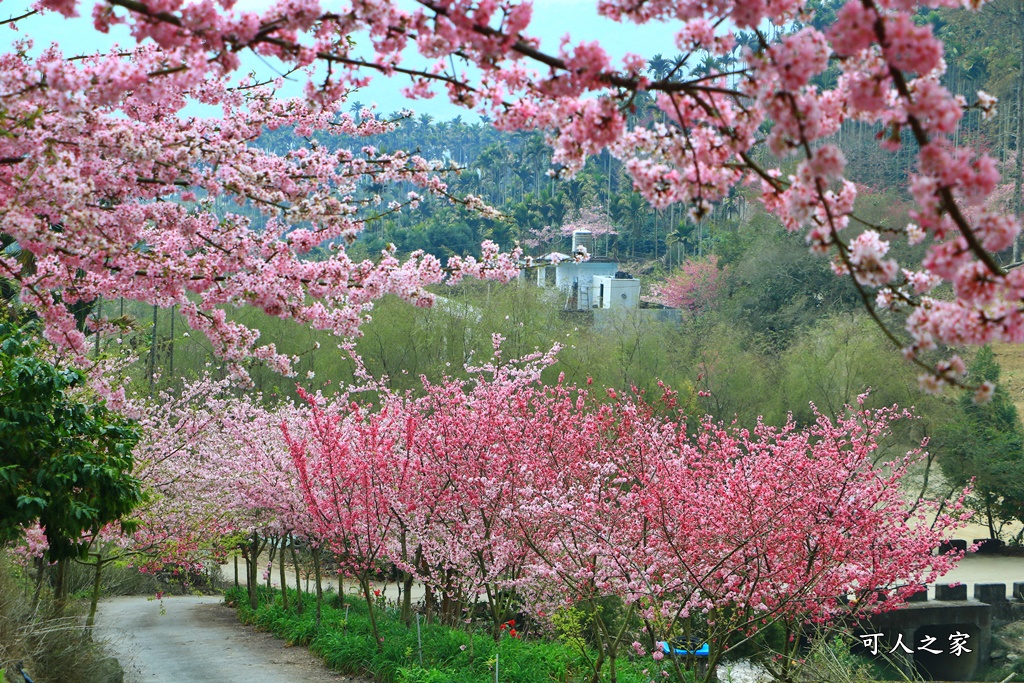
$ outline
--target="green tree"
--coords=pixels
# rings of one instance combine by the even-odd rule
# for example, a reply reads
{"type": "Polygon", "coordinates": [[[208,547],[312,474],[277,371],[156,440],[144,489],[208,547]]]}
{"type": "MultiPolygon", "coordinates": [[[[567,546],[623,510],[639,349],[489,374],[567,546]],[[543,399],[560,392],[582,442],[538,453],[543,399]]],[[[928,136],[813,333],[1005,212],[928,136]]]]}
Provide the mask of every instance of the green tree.
{"type": "Polygon", "coordinates": [[[1000,370],[990,347],[983,347],[970,365],[968,381],[972,383],[991,382],[997,385],[991,400],[982,404],[975,403],[966,392],[959,399],[960,416],[938,432],[936,440],[941,467],[951,486],[962,486],[974,478],[973,504],[986,518],[992,538],[999,538],[997,522],[1012,520],[1024,520],[1024,431],[1014,405],[998,382],[1000,370]]]}
{"type": "Polygon", "coordinates": [[[647,204],[640,195],[634,192],[630,192],[615,199],[612,205],[611,215],[615,221],[630,229],[631,241],[631,255],[635,255],[636,242],[642,238],[643,229],[648,209],[647,204]]]}
{"type": "Polygon", "coordinates": [[[772,348],[781,349],[791,343],[801,329],[814,325],[821,318],[838,312],[857,310],[861,304],[853,287],[847,279],[837,278],[830,268],[829,261],[805,249],[793,249],[791,238],[774,218],[761,211],[756,211],[747,227],[726,237],[726,244],[715,253],[724,252],[721,262],[730,268],[730,286],[724,307],[726,316],[738,325],[744,325],[764,338],[772,348]]]}
{"type": "Polygon", "coordinates": [[[136,425],[110,411],[104,404],[81,390],[85,377],[80,370],[59,367],[42,357],[40,342],[25,329],[0,322],[0,545],[16,541],[26,526],[37,523],[44,527],[49,546],[49,560],[59,562],[55,590],[58,599],[64,596],[63,570],[68,560],[82,555],[88,549],[82,534],[98,532],[104,525],[125,518],[141,499],[140,482],[132,476],[132,450],[139,437],[136,425]]]}
{"type": "MultiPolygon", "coordinates": [[[[835,419],[842,417],[848,405],[854,405],[859,395],[870,392],[867,407],[915,404],[921,416],[944,415],[943,406],[937,398],[921,394],[917,381],[917,368],[891,352],[891,344],[867,315],[858,311],[824,316],[801,333],[780,356],[781,361],[780,392],[776,418],[784,420],[787,411],[792,411],[797,423],[804,424],[815,419],[812,403],[823,413],[835,419]]],[[[925,435],[916,431],[903,446],[911,449],[925,435]]],[[[906,421],[896,429],[931,421],[924,417],[919,421],[906,421]]]]}

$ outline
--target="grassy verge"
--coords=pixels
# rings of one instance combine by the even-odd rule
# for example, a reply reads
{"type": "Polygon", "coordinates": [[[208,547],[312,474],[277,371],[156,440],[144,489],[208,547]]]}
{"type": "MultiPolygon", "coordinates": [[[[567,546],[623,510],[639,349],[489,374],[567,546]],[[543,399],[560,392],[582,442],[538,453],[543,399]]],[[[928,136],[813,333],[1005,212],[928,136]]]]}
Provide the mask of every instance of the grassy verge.
{"type": "Polygon", "coordinates": [[[62,606],[54,603],[45,590],[37,602],[33,600],[34,583],[19,566],[10,561],[4,552],[0,549],[0,671],[7,669],[7,679],[0,673],[0,681],[15,680],[16,663],[24,661],[24,668],[37,683],[110,683],[123,675],[117,660],[105,654],[100,643],[93,640],[91,630],[83,627],[85,607],[81,602],[73,600],[62,606]]]}
{"type": "MultiPolygon", "coordinates": [[[[325,600],[320,627],[316,627],[314,601],[308,595],[303,614],[295,614],[295,592],[289,592],[291,610],[285,611],[281,604],[280,592],[261,589],[259,607],[254,612],[248,604],[243,588],[228,590],[225,600],[236,603],[242,621],[267,630],[293,644],[307,646],[331,668],[347,674],[368,674],[386,683],[494,683],[496,658],[499,683],[577,682],[591,680],[593,670],[587,658],[597,656],[592,652],[586,653],[559,640],[521,639],[504,635],[497,643],[488,635],[432,624],[420,623],[421,650],[415,622],[408,628],[392,609],[376,610],[382,641],[380,650],[374,645],[365,603],[356,599],[349,599],[348,616],[337,595],[325,600]]],[[[617,662],[617,682],[622,683],[648,683],[652,680],[668,680],[650,657],[631,661],[624,657],[617,662]]],[[[610,680],[607,663],[603,668],[601,681],[610,680]]]]}

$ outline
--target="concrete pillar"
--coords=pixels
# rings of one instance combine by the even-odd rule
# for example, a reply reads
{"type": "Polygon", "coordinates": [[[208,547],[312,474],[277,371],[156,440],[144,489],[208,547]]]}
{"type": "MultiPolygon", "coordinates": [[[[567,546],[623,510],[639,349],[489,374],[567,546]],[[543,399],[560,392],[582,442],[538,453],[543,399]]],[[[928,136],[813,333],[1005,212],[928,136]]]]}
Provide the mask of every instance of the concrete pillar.
{"type": "Polygon", "coordinates": [[[991,604],[998,603],[1006,601],[1006,583],[974,583],[974,598],[979,601],[991,604]]]}
{"type": "Polygon", "coordinates": [[[967,601],[967,585],[961,584],[956,586],[948,584],[937,584],[936,587],[935,599],[942,601],[967,601]]]}
{"type": "Polygon", "coordinates": [[[954,550],[962,552],[966,552],[967,548],[967,541],[962,539],[953,539],[943,543],[938,547],[938,554],[942,555],[954,550]]]}

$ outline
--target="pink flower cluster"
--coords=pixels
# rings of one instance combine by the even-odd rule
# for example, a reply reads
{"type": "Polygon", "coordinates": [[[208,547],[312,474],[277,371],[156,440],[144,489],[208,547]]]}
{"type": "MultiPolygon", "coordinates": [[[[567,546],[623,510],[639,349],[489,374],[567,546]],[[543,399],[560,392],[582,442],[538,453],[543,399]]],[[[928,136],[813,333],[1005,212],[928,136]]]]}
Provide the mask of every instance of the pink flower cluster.
{"type": "Polygon", "coordinates": [[[652,298],[663,305],[687,311],[693,314],[698,314],[712,308],[715,303],[716,296],[725,278],[725,270],[718,267],[718,258],[711,254],[707,259],[689,260],[667,278],[665,282],[652,288],[652,298]]]}

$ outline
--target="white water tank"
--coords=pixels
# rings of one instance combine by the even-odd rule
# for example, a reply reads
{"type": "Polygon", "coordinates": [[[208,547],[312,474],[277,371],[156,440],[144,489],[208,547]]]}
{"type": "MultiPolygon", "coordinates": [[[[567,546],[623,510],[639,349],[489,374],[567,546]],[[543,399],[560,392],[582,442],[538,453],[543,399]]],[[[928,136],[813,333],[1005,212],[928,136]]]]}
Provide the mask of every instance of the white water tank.
{"type": "Polygon", "coordinates": [[[574,256],[580,247],[585,248],[588,254],[593,256],[595,252],[595,240],[592,232],[584,229],[573,231],[572,238],[572,249],[574,256]]]}

